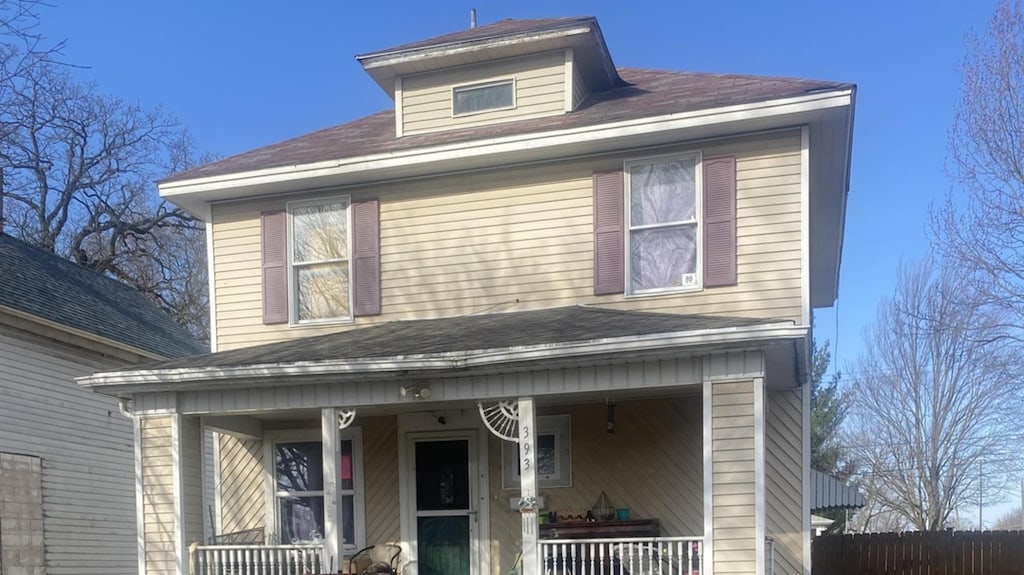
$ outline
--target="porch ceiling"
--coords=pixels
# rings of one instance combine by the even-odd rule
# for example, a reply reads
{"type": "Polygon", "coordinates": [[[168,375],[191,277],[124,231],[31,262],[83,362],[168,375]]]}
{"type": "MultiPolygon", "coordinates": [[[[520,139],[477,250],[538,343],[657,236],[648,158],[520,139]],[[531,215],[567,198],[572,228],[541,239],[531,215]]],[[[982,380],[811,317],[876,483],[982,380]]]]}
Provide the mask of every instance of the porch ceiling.
{"type": "Polygon", "coordinates": [[[671,314],[616,310],[579,306],[423,320],[396,321],[329,334],[151,364],[140,368],[98,374],[79,380],[85,386],[99,388],[138,386],[150,389],[200,380],[207,386],[223,382],[274,376],[400,374],[419,372],[440,372],[524,362],[545,362],[600,356],[604,358],[716,346],[727,348],[760,346],[767,341],[792,340],[804,337],[807,329],[787,321],[715,316],[671,314]]]}

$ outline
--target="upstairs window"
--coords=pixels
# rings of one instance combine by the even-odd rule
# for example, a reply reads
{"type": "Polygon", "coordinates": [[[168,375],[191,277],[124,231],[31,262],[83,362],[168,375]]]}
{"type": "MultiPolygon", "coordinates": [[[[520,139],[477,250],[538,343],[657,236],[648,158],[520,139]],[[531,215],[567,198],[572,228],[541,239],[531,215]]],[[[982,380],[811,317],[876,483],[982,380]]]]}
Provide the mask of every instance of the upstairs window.
{"type": "Polygon", "coordinates": [[[452,92],[452,112],[453,116],[465,115],[494,110],[510,109],[515,107],[515,88],[513,79],[509,79],[478,84],[453,87],[452,92]]]}
{"type": "Polygon", "coordinates": [[[698,167],[701,159],[697,153],[681,156],[634,161],[626,164],[628,268],[627,278],[628,294],[638,294],[699,288],[699,230],[698,213],[700,215],[698,167]]]}
{"type": "Polygon", "coordinates": [[[292,308],[292,316],[296,323],[303,323],[351,318],[349,227],[349,200],[346,196],[328,199],[288,203],[288,211],[290,222],[290,248],[292,308]]]}

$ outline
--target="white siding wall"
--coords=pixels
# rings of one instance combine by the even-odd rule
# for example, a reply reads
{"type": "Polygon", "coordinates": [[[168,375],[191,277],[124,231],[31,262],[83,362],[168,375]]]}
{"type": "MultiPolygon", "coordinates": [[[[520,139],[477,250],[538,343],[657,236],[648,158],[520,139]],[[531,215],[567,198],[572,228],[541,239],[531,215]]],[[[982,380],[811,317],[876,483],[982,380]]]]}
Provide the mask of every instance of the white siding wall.
{"type": "Polygon", "coordinates": [[[42,459],[42,477],[45,548],[48,575],[62,575],[103,573],[109,575],[137,573],[133,431],[131,421],[120,414],[116,402],[109,398],[78,387],[72,378],[115,368],[124,364],[0,324],[0,451],[33,455],[42,459]]]}

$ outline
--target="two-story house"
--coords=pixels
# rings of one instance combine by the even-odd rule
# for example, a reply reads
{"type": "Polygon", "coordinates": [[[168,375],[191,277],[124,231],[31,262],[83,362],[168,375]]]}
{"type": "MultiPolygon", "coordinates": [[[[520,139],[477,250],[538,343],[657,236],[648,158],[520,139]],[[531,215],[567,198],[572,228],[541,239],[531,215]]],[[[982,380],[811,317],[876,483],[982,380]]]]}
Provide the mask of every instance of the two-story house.
{"type": "Polygon", "coordinates": [[[395,542],[404,574],[501,575],[517,566],[525,573],[807,573],[809,568],[808,357],[812,308],[832,306],[836,297],[849,173],[855,87],[851,84],[782,78],[617,68],[594,17],[509,20],[357,56],[365,71],[394,101],[395,108],[200,167],[160,182],[161,194],[207,222],[211,285],[213,354],[83,378],[91,389],[128,400],[139,425],[140,552],[147,575],[197,572],[288,573],[344,568],[341,560],[365,545],[395,542]],[[221,533],[258,531],[261,542],[244,545],[200,545],[200,519],[211,505],[221,533]],[[217,431],[214,502],[202,500],[202,430],[217,431]]]}

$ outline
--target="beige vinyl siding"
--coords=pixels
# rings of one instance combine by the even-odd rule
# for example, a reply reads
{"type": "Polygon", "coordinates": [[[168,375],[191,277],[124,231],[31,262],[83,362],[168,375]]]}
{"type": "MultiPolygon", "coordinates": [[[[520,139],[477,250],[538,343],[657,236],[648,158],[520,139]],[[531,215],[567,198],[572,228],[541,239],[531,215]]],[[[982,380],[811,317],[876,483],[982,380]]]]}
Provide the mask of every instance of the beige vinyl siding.
{"type": "Polygon", "coordinates": [[[366,541],[367,545],[382,542],[400,541],[401,536],[399,494],[399,478],[397,417],[393,416],[362,418],[354,424],[362,428],[366,541]]]}
{"type": "Polygon", "coordinates": [[[172,575],[176,573],[176,564],[174,522],[175,509],[172,434],[171,416],[158,417],[146,417],[141,420],[142,463],[144,539],[147,575],[172,575]]]}
{"type": "Polygon", "coordinates": [[[266,529],[265,479],[263,441],[245,440],[225,434],[219,434],[221,519],[222,533],[229,533],[254,529],[266,529]]]}
{"type": "MultiPolygon", "coordinates": [[[[73,378],[125,366],[124,362],[111,359],[104,348],[84,349],[6,325],[11,318],[0,317],[0,451],[25,455],[41,459],[40,474],[46,571],[49,575],[134,574],[138,571],[133,443],[132,420],[120,414],[116,400],[79,387],[73,378]]],[[[76,338],[81,344],[90,344],[86,339],[76,338]]],[[[12,563],[7,567],[17,572],[12,563]]]]}
{"type": "Polygon", "coordinates": [[[712,437],[713,557],[715,573],[733,573],[754,574],[756,569],[755,503],[754,406],[754,383],[750,381],[719,383],[712,384],[712,437]]]}
{"type": "Polygon", "coordinates": [[[547,53],[402,77],[401,107],[403,135],[477,126],[564,113],[565,101],[565,61],[564,50],[547,53]],[[515,108],[498,110],[452,117],[452,88],[513,78],[515,90],[515,108]]]}
{"type": "Polygon", "coordinates": [[[345,189],[354,199],[380,197],[382,293],[382,315],[334,325],[294,327],[262,324],[260,258],[260,211],[285,208],[286,197],[214,205],[212,221],[218,349],[222,350],[320,334],[381,321],[462,315],[486,310],[509,311],[582,304],[638,310],[801,320],[801,258],[800,131],[788,131],[660,149],[644,153],[626,152],[606,156],[345,189]],[[691,292],[626,298],[622,295],[593,296],[593,252],[592,171],[622,167],[624,160],[649,154],[701,149],[705,157],[734,154],[737,158],[738,285],[691,292]]]}
{"type": "MultiPolygon", "coordinates": [[[[701,536],[703,532],[703,459],[701,399],[698,395],[654,400],[621,401],[617,403],[615,434],[606,433],[606,405],[600,403],[541,409],[544,415],[569,414],[571,421],[572,487],[540,487],[545,498],[546,510],[586,510],[592,508],[603,490],[616,507],[628,507],[632,518],[657,518],[664,536],[701,536]]],[[[518,490],[502,490],[501,441],[492,437],[489,446],[490,472],[492,573],[501,574],[509,572],[521,540],[520,514],[509,508],[508,501],[518,490]],[[493,565],[499,557],[501,565],[493,565]]]]}
{"type": "Polygon", "coordinates": [[[780,575],[798,575],[803,573],[803,527],[802,426],[802,405],[800,388],[767,392],[767,400],[765,454],[766,498],[766,519],[767,535],[775,538],[775,574],[780,575]]]}

